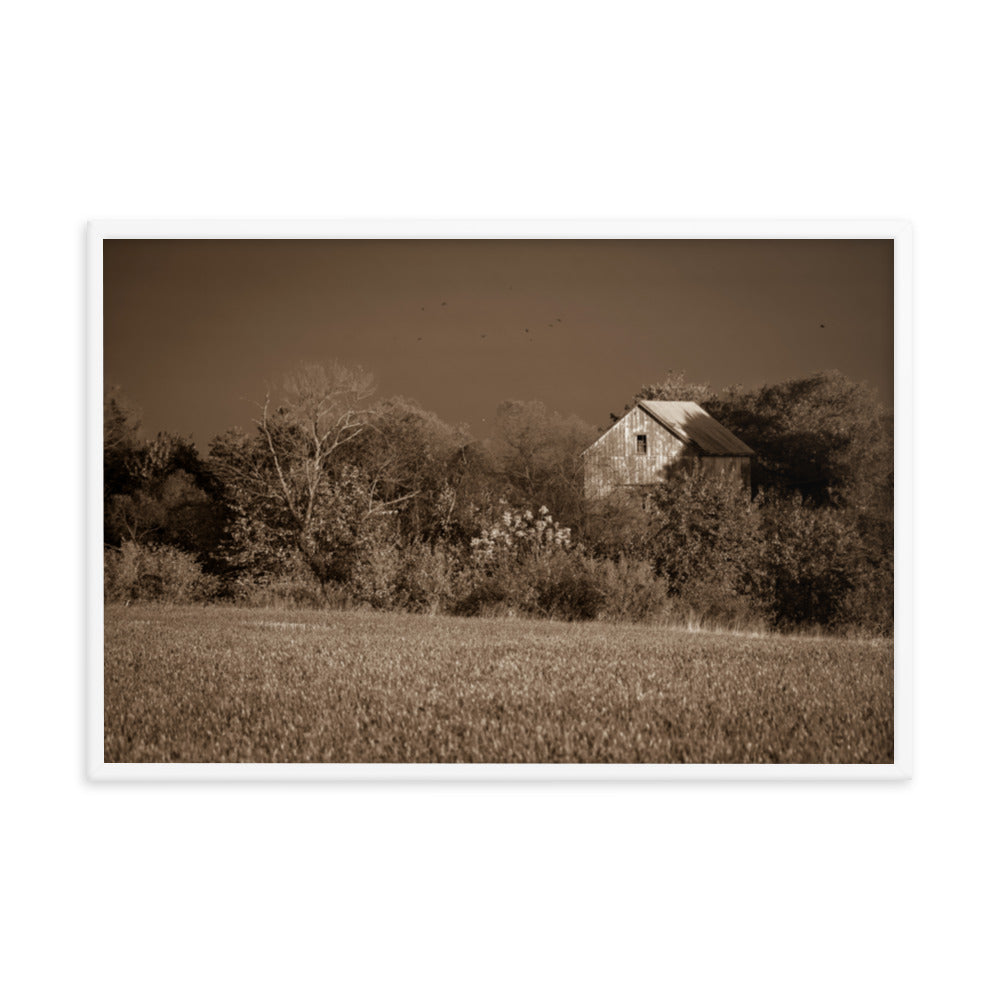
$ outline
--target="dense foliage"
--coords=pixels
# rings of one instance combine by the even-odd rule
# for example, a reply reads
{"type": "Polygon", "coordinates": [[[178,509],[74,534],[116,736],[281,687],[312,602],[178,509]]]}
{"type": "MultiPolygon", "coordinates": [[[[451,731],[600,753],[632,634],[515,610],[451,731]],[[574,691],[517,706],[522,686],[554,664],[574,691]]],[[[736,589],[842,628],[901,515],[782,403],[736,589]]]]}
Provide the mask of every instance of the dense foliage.
{"type": "Polygon", "coordinates": [[[106,595],[109,600],[228,600],[263,606],[365,607],[475,615],[517,614],[575,619],[681,619],[790,628],[808,626],[889,634],[892,626],[893,491],[891,419],[868,389],[833,371],[748,391],[736,387],[719,394],[672,371],[661,382],[642,386],[633,398],[693,398],[755,450],[751,490],[689,470],[641,492],[625,489],[598,503],[583,502],[582,452],[598,433],[581,420],[551,412],[540,402],[501,403],[493,436],[483,443],[403,398],[373,401],[374,379],[363,370],[336,365],[301,367],[286,380],[281,398],[266,397],[252,432],[232,430],[218,436],[203,459],[191,443],[165,433],[144,440],[136,414],[115,390],[105,401],[105,491],[106,595]]]}

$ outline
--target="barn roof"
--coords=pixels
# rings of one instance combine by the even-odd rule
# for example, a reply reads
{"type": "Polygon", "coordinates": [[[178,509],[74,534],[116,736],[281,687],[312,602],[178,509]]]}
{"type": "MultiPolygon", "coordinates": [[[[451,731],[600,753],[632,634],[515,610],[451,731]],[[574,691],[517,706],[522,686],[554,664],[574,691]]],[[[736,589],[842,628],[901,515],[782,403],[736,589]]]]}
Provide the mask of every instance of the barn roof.
{"type": "Polygon", "coordinates": [[[677,401],[643,400],[637,404],[668,430],[686,444],[693,444],[705,454],[713,456],[752,456],[754,451],[706,412],[703,408],[693,401],[677,401]]]}

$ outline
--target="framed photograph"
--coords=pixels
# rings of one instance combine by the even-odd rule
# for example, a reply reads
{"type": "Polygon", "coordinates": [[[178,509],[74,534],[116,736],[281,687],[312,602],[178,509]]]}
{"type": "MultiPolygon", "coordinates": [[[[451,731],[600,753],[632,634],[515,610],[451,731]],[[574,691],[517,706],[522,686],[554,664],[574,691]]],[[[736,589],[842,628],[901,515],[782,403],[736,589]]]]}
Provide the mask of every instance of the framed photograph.
{"type": "Polygon", "coordinates": [[[912,774],[912,565],[911,230],[904,222],[402,221],[344,222],[92,222],[88,239],[88,775],[95,780],[423,780],[904,779],[912,774]]]}

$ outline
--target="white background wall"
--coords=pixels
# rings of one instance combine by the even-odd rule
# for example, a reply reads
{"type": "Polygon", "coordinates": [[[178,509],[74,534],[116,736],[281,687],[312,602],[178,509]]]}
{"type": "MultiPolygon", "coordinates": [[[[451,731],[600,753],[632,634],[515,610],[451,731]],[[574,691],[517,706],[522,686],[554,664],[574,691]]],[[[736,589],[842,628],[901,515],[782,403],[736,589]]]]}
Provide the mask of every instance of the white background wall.
{"type": "Polygon", "coordinates": [[[9,546],[2,581],[6,631],[0,736],[4,777],[3,982],[10,996],[637,996],[788,996],[983,995],[996,938],[996,545],[983,429],[996,425],[997,301],[994,11],[985,3],[661,3],[205,3],[93,3],[22,4],[7,10],[2,44],[4,386],[8,412],[2,512],[9,546]],[[89,217],[316,218],[345,216],[902,217],[915,222],[917,419],[916,778],[902,786],[433,787],[91,787],[82,780],[82,451],[83,225],[89,217]],[[984,478],[952,484],[934,461],[939,456],[984,478]]]}

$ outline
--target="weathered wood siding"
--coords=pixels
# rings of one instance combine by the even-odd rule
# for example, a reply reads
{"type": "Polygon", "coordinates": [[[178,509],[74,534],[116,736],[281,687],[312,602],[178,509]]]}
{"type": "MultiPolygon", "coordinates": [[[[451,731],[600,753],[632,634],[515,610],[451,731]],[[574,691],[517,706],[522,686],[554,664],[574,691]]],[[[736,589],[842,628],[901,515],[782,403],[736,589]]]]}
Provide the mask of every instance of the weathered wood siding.
{"type": "Polygon", "coordinates": [[[617,487],[651,485],[662,482],[671,470],[698,468],[708,474],[742,479],[749,486],[750,462],[749,457],[705,456],[694,446],[686,445],[639,407],[634,407],[584,454],[584,475],[585,497],[595,499],[607,494],[617,487]],[[648,447],[645,454],[637,452],[636,437],[645,434],[648,447]]]}
{"type": "Polygon", "coordinates": [[[639,407],[634,407],[611,428],[584,456],[585,493],[588,498],[595,498],[606,494],[618,486],[652,484],[662,481],[664,470],[688,457],[694,458],[697,452],[684,444],[639,407]],[[646,455],[636,452],[636,436],[645,433],[647,441],[646,455]]]}

